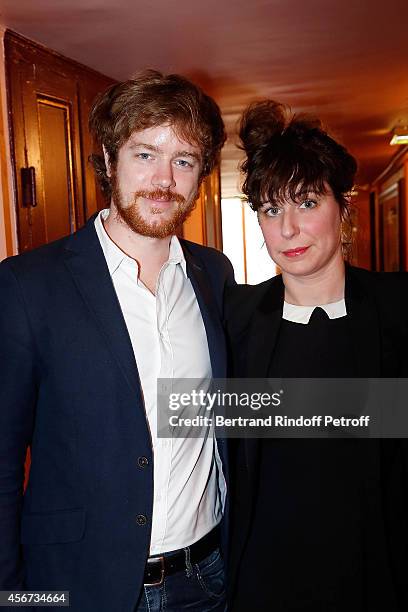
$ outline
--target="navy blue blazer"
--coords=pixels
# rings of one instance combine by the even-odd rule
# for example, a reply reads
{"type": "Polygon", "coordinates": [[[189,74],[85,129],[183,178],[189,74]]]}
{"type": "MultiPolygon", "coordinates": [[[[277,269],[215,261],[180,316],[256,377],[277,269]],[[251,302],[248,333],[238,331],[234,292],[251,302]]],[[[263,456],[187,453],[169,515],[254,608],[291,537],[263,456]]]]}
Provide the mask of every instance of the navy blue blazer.
{"type": "MultiPolygon", "coordinates": [[[[144,568],[149,548],[153,497],[153,460],[149,429],[146,420],[137,366],[126,326],[92,219],[73,235],[25,254],[4,260],[0,267],[0,589],[70,590],[72,612],[133,612],[141,588],[144,568]],[[31,468],[28,486],[23,497],[24,462],[28,445],[31,449],[31,468]],[[138,457],[147,457],[148,465],[138,461],[138,457]],[[140,514],[147,517],[146,525],[139,519],[140,514]]],[[[222,301],[225,286],[233,282],[232,267],[227,258],[218,251],[182,240],[188,274],[196,294],[205,326],[214,377],[226,377],[226,351],[222,324],[222,301]]],[[[220,439],[219,450],[227,473],[225,447],[220,439]]]]}

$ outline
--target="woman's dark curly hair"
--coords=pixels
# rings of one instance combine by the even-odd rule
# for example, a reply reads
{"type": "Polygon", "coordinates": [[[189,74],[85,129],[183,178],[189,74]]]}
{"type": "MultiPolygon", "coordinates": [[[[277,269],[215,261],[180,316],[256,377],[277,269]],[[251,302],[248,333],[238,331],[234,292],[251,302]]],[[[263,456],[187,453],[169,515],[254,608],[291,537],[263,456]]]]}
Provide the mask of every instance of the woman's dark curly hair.
{"type": "Polygon", "coordinates": [[[239,133],[246,156],[245,160],[241,165],[241,169],[245,176],[243,190],[252,208],[256,210],[265,202],[280,202],[288,196],[294,201],[299,192],[312,191],[319,193],[325,193],[325,183],[329,185],[342,211],[347,208],[348,196],[353,188],[357,165],[353,156],[325,132],[319,119],[303,115],[292,115],[284,105],[272,100],[265,100],[253,103],[245,110],[241,119],[239,133]]]}
{"type": "MultiPolygon", "coordinates": [[[[224,126],[219,108],[215,101],[189,80],[179,75],[166,75],[154,70],[145,70],[129,80],[113,85],[96,99],[89,117],[89,129],[100,149],[104,146],[108,154],[111,166],[115,167],[120,147],[126,142],[133,132],[165,124],[170,124],[181,139],[191,144],[195,144],[201,149],[202,163],[201,180],[213,170],[220,160],[220,152],[226,138],[224,126]]],[[[103,155],[97,153],[89,156],[103,192],[108,199],[111,195],[111,183],[107,173],[103,155]]]]}

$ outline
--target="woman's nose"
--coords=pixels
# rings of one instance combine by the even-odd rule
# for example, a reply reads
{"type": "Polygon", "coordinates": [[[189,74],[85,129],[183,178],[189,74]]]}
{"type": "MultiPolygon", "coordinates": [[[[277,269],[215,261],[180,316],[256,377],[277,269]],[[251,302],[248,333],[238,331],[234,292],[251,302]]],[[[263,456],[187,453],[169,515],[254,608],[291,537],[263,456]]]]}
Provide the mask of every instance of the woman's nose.
{"type": "Polygon", "coordinates": [[[281,233],[283,237],[289,239],[295,236],[299,233],[299,227],[298,222],[296,216],[297,211],[295,207],[291,206],[282,211],[281,220],[281,233]]]}

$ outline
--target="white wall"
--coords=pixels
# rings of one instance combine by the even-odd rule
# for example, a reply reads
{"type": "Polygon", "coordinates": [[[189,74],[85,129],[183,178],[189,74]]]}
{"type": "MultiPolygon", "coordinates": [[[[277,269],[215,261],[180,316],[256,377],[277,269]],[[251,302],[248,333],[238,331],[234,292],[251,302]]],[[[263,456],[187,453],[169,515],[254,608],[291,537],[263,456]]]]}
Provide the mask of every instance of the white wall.
{"type": "Polygon", "coordinates": [[[276,266],[270,258],[264,243],[263,236],[258,223],[256,213],[249,206],[238,198],[223,198],[221,204],[222,216],[223,250],[233,265],[236,281],[240,283],[257,284],[276,275],[276,266]]]}

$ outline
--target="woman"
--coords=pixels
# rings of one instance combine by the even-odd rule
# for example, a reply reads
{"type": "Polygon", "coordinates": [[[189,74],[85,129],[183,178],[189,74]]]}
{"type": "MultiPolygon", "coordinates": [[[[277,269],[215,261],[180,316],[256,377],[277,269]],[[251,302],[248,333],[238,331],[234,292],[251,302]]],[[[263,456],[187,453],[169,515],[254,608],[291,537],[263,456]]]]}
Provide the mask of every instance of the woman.
{"type": "MultiPolygon", "coordinates": [[[[300,116],[289,116],[284,106],[270,100],[251,105],[243,115],[239,133],[246,153],[244,192],[258,217],[268,251],[282,274],[256,286],[235,286],[227,294],[227,320],[234,371],[238,377],[407,377],[408,296],[406,275],[372,273],[345,265],[343,254],[349,238],[345,226],[349,215],[350,197],[356,170],[355,159],[323,130],[319,121],[300,116]]],[[[408,528],[406,440],[368,439],[271,439],[240,441],[232,462],[235,474],[232,493],[231,612],[265,611],[360,612],[408,610],[408,528]]]]}

